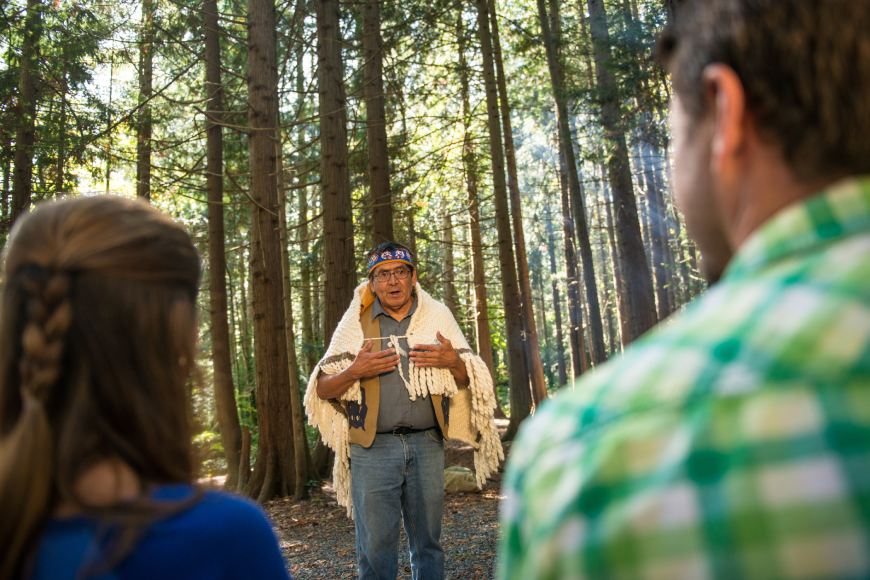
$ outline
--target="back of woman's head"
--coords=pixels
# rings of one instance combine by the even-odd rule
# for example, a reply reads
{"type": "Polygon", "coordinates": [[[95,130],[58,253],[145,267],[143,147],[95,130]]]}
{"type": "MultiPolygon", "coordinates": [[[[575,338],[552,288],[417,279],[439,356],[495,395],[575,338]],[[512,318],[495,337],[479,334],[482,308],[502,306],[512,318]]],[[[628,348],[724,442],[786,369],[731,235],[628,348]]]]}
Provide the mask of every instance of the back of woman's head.
{"type": "Polygon", "coordinates": [[[200,272],[200,259],[186,231],[146,203],[111,197],[67,199],[42,205],[15,225],[6,249],[0,310],[0,514],[0,542],[5,553],[0,569],[0,578],[20,574],[24,560],[33,550],[41,524],[60,501],[88,509],[75,493],[74,483],[83,470],[104,459],[119,460],[131,467],[143,485],[190,481],[194,475],[190,447],[190,408],[187,381],[194,357],[195,302],[200,272]]]}

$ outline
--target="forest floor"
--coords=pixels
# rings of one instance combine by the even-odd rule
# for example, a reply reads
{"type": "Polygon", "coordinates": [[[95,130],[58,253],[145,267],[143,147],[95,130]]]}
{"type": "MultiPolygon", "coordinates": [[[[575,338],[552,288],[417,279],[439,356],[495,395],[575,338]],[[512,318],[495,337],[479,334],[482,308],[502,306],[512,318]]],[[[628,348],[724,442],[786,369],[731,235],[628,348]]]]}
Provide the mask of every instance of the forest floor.
{"type": "MultiPolygon", "coordinates": [[[[264,506],[275,526],[286,559],[295,578],[300,580],[352,578],[356,577],[354,530],[353,521],[346,516],[345,509],[337,504],[330,484],[325,484],[313,490],[309,499],[301,502],[286,498],[269,502],[264,506]]],[[[488,579],[494,576],[495,557],[498,534],[498,507],[500,496],[501,473],[494,476],[480,492],[446,494],[442,532],[442,545],[446,555],[445,574],[446,579],[488,579]]],[[[445,467],[457,465],[473,469],[472,448],[448,443],[445,447],[445,467]]],[[[399,578],[412,578],[407,543],[403,530],[400,538],[399,561],[399,578]]]]}

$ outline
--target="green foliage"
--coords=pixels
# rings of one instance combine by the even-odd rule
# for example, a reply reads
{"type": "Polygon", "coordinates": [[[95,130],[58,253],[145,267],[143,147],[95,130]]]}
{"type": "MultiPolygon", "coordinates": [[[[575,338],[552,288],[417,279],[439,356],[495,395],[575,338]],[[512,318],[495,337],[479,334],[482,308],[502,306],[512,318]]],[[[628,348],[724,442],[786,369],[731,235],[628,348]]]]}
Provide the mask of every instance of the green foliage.
{"type": "MultiPolygon", "coordinates": [[[[461,20],[470,85],[471,116],[469,130],[476,156],[488,308],[500,403],[508,409],[506,343],[481,61],[473,4],[444,0],[409,0],[382,4],[387,130],[396,237],[418,247],[421,283],[438,299],[444,296],[443,262],[447,250],[454,256],[459,319],[472,345],[475,332],[467,178],[462,161],[463,127],[457,34],[461,20]],[[445,248],[442,215],[451,214],[454,245],[445,248]]],[[[42,5],[45,31],[41,43],[35,171],[36,200],[69,191],[79,195],[111,190],[129,196],[135,189],[135,116],[138,99],[137,79],[139,2],[131,0],[105,4],[62,1],[42,5]],[[56,179],[60,154],[65,156],[60,180],[56,179]]],[[[552,389],[559,356],[570,357],[567,342],[559,345],[554,334],[556,308],[561,309],[563,329],[568,330],[558,154],[552,94],[535,0],[500,0],[498,10],[524,211],[524,226],[536,298],[543,306],[541,332],[549,332],[542,357],[552,389]],[[553,225],[556,272],[549,270],[548,222],[553,225]],[[561,289],[561,304],[552,304],[551,282],[561,289]]],[[[317,92],[316,26],[313,2],[277,3],[277,25],[282,174],[290,236],[288,274],[293,292],[294,333],[299,361],[321,356],[329,329],[322,328],[322,236],[319,179],[320,157],[317,92]],[[299,200],[304,195],[308,205],[307,251],[302,250],[299,200]],[[311,304],[313,339],[303,340],[302,300],[311,304]],[[311,271],[311,285],[303,285],[302,269],[311,271]]],[[[188,226],[204,255],[207,251],[205,159],[205,101],[201,4],[187,0],[157,1],[154,65],[152,200],[188,226]]],[[[246,3],[241,0],[219,1],[224,97],[224,213],[227,272],[204,274],[201,309],[204,369],[209,367],[208,276],[227,276],[232,370],[241,424],[251,430],[254,452],[257,446],[256,381],[250,297],[250,225],[247,80],[246,3]]],[[[607,0],[613,58],[611,65],[622,94],[622,122],[631,143],[645,142],[661,175],[674,264],[673,291],[683,301],[702,288],[693,261],[693,250],[668,195],[667,83],[652,59],[652,46],[666,16],[663,3],[652,0],[607,0]]],[[[600,166],[608,155],[598,121],[590,40],[583,1],[560,4],[561,46],[579,170],[582,177],[598,286],[607,327],[618,328],[615,318],[616,295],[606,218],[610,194],[600,166]]],[[[362,280],[362,251],[368,247],[368,178],[358,16],[352,3],[342,3],[348,130],[358,278],[362,280]]],[[[0,3],[0,175],[11,172],[24,0],[0,3]]],[[[201,431],[195,442],[213,471],[221,469],[208,370],[203,385],[194,390],[196,418],[201,431]]],[[[637,184],[643,180],[641,158],[634,158],[632,170],[637,184]]],[[[616,330],[607,340],[611,352],[620,349],[616,330]]],[[[641,208],[649,206],[643,188],[638,187],[641,208]]],[[[308,377],[297,368],[303,390],[308,377]]]]}

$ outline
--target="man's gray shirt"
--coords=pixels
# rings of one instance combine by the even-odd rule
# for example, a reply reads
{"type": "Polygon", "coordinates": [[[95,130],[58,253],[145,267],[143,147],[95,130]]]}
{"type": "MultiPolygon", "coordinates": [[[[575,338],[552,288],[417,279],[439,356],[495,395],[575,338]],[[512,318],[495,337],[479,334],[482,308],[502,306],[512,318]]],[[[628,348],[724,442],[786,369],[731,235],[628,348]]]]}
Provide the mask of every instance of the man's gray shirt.
{"type": "MultiPolygon", "coordinates": [[[[435,414],[429,397],[418,397],[415,401],[411,401],[406,387],[397,369],[380,375],[380,401],[377,425],[377,432],[390,431],[398,427],[408,427],[416,429],[426,429],[436,426],[435,414]]],[[[411,318],[417,307],[417,299],[414,295],[411,309],[401,321],[397,321],[384,311],[380,302],[377,298],[371,308],[372,319],[379,318],[380,337],[387,337],[381,341],[382,349],[390,348],[388,336],[404,337],[407,333],[411,318]]],[[[407,338],[398,338],[398,342],[405,354],[399,353],[403,373],[406,379],[410,379],[409,358],[410,347],[407,338]]]]}

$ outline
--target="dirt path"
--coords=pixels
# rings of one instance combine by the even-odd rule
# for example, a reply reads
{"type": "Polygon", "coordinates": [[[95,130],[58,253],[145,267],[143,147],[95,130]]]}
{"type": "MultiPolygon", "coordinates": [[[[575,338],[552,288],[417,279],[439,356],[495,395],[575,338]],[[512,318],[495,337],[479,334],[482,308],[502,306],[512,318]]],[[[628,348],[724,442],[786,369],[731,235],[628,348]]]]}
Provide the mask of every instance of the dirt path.
{"type": "MultiPolygon", "coordinates": [[[[301,580],[355,578],[354,528],[344,509],[337,505],[330,486],[327,484],[314,492],[309,500],[297,503],[288,498],[267,503],[265,507],[275,525],[283,551],[295,578],[301,580]]],[[[442,542],[446,555],[445,577],[449,579],[488,579],[493,577],[498,528],[498,509],[500,478],[496,476],[481,492],[446,495],[442,535],[442,542]]],[[[446,464],[469,466],[471,455],[470,450],[447,447],[446,464]]],[[[399,555],[399,578],[411,578],[406,542],[402,531],[399,555]]]]}

